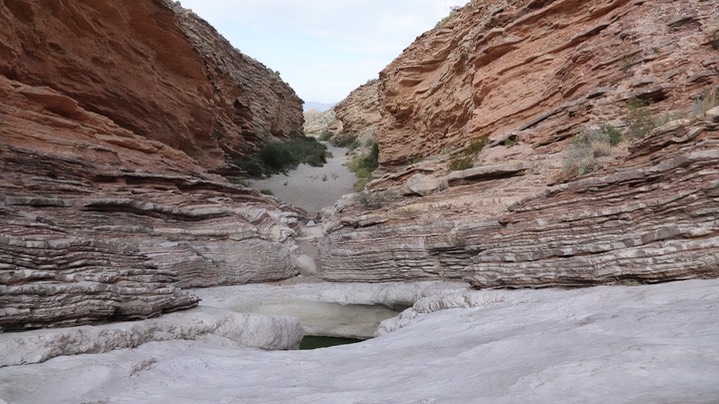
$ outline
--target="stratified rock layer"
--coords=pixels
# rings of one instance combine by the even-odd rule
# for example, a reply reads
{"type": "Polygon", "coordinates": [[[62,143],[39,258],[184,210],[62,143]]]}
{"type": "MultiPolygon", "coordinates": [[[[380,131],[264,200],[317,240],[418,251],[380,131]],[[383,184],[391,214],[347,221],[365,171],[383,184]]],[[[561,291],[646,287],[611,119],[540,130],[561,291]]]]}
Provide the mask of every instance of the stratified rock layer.
{"type": "Polygon", "coordinates": [[[336,118],[334,123],[329,127],[338,137],[353,136],[363,138],[370,137],[374,138],[381,119],[378,92],[379,80],[373,79],[364,84],[353,91],[343,100],[333,108],[336,118]]]}
{"type": "Polygon", "coordinates": [[[525,198],[528,187],[521,176],[454,186],[447,191],[427,197],[397,200],[380,209],[367,211],[356,206],[327,217],[327,236],[320,244],[319,276],[329,280],[379,281],[405,279],[463,279],[478,287],[515,287],[574,286],[616,282],[631,279],[649,282],[719,275],[719,163],[719,122],[683,121],[659,129],[646,139],[634,145],[624,164],[591,176],[548,188],[534,197],[525,198]]]}
{"type": "Polygon", "coordinates": [[[656,112],[688,107],[697,95],[718,82],[719,58],[712,44],[719,29],[716,2],[695,0],[659,0],[655,1],[599,0],[591,3],[575,0],[521,0],[495,1],[475,0],[454,14],[445,24],[422,35],[380,73],[379,100],[382,116],[377,137],[380,148],[380,164],[390,167],[403,165],[418,157],[426,157],[464,148],[476,139],[489,136],[491,140],[503,140],[510,136],[521,143],[561,149],[564,140],[589,123],[610,121],[621,117],[626,99],[635,96],[658,103],[651,108],[656,112]]]}
{"type": "Polygon", "coordinates": [[[650,282],[718,275],[719,249],[719,152],[718,111],[719,60],[714,41],[717,33],[716,4],[697,0],[648,2],[621,0],[587,3],[573,0],[535,1],[474,1],[455,13],[447,23],[423,35],[381,73],[380,96],[382,119],[377,137],[381,164],[388,173],[367,186],[373,192],[352,206],[339,206],[325,218],[326,238],[319,243],[318,275],[327,280],[375,281],[429,279],[467,280],[478,288],[574,286],[635,280],[650,282]],[[590,150],[591,163],[581,167],[571,160],[574,134],[601,133],[600,127],[626,134],[618,146],[590,150]],[[410,191],[417,174],[433,176],[437,185],[446,179],[449,188],[433,194],[410,191]],[[640,119],[662,127],[629,137],[640,119]],[[449,162],[463,159],[475,167],[448,173],[449,162]],[[637,106],[640,99],[650,105],[637,106]]]}
{"type": "Polygon", "coordinates": [[[303,212],[284,206],[254,190],[233,185],[211,171],[231,172],[230,159],[252,149],[263,136],[288,137],[302,132],[301,102],[290,88],[264,66],[238,53],[206,23],[169,2],[147,0],[131,2],[76,2],[60,5],[15,1],[0,3],[0,257],[0,331],[87,324],[115,320],[144,318],[194,306],[200,300],[179,288],[286,279],[296,274],[293,257],[295,225],[303,212]]]}
{"type": "Polygon", "coordinates": [[[278,74],[237,51],[208,24],[170,1],[160,0],[125,1],[113,0],[99,2],[85,1],[45,4],[21,0],[2,2],[0,10],[0,75],[34,86],[48,86],[74,99],[84,109],[107,116],[120,126],[183,151],[211,170],[229,170],[228,162],[253,150],[262,138],[273,136],[284,138],[301,134],[303,121],[302,102],[278,74]]]}
{"type": "Polygon", "coordinates": [[[305,133],[308,134],[320,135],[324,132],[329,130],[330,127],[335,120],[335,113],[333,109],[322,112],[312,109],[314,110],[305,111],[304,116],[305,122],[303,128],[305,133]]]}

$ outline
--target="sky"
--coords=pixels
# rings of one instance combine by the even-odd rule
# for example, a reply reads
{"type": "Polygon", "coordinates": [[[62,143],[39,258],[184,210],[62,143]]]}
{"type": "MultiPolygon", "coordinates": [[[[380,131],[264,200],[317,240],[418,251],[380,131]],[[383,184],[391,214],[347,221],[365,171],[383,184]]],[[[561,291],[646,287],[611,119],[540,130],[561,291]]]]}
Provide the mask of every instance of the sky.
{"type": "Polygon", "coordinates": [[[376,77],[381,70],[394,59],[422,33],[434,27],[439,20],[449,14],[451,7],[467,4],[468,0],[180,0],[183,7],[191,9],[211,24],[239,50],[280,73],[304,101],[331,103],[341,101],[355,88],[376,77]]]}

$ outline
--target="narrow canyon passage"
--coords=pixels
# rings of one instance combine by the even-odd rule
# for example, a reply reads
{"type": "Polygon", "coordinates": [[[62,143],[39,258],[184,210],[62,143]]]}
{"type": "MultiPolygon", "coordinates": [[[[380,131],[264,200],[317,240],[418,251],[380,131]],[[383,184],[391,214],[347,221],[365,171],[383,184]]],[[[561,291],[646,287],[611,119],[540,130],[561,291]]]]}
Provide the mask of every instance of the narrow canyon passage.
{"type": "Polygon", "coordinates": [[[597,0],[424,0],[388,2],[212,2],[197,0],[109,0],[62,2],[62,7],[31,0],[0,0],[0,403],[490,403],[719,402],[719,86],[719,0],[597,0]],[[241,29],[257,26],[263,30],[240,38],[241,29]],[[344,50],[359,59],[343,65],[344,50]],[[385,58],[370,48],[392,49],[385,58]]]}
{"type": "Polygon", "coordinates": [[[291,171],[287,174],[278,174],[265,179],[251,181],[249,186],[265,192],[269,191],[280,200],[294,206],[300,207],[308,212],[310,217],[314,216],[325,207],[333,205],[342,195],[353,192],[353,185],[356,180],[354,173],[350,172],[345,164],[348,160],[346,148],[335,147],[325,142],[331,157],[327,157],[327,163],[321,167],[313,167],[302,163],[297,169],[291,171]]]}

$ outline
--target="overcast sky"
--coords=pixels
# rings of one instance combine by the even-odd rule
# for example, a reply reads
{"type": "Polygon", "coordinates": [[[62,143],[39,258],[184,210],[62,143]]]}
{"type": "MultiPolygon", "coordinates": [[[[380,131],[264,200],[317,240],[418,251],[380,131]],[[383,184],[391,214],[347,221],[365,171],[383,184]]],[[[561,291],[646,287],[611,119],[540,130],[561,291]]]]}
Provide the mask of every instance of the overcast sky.
{"type": "Polygon", "coordinates": [[[280,73],[282,78],[291,85],[304,101],[335,102],[342,100],[353,89],[373,78],[419,35],[435,26],[438,21],[449,13],[449,7],[466,4],[468,0],[180,0],[183,6],[192,10],[211,24],[238,49],[280,73]]]}

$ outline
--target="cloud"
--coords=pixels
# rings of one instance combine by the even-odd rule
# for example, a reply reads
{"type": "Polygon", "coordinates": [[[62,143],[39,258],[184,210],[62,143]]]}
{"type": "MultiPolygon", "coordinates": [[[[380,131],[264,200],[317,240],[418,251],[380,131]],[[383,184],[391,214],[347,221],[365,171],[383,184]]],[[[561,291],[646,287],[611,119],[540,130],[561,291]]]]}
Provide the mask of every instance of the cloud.
{"type": "Polygon", "coordinates": [[[431,28],[448,13],[451,6],[462,4],[467,0],[270,0],[257,1],[243,0],[182,0],[182,5],[193,10],[209,22],[239,49],[281,73],[283,78],[289,82],[303,99],[330,102],[339,101],[358,85],[374,77],[420,34],[431,28]],[[335,68],[319,68],[319,64],[335,68]],[[316,79],[319,73],[325,81],[316,79]]]}

